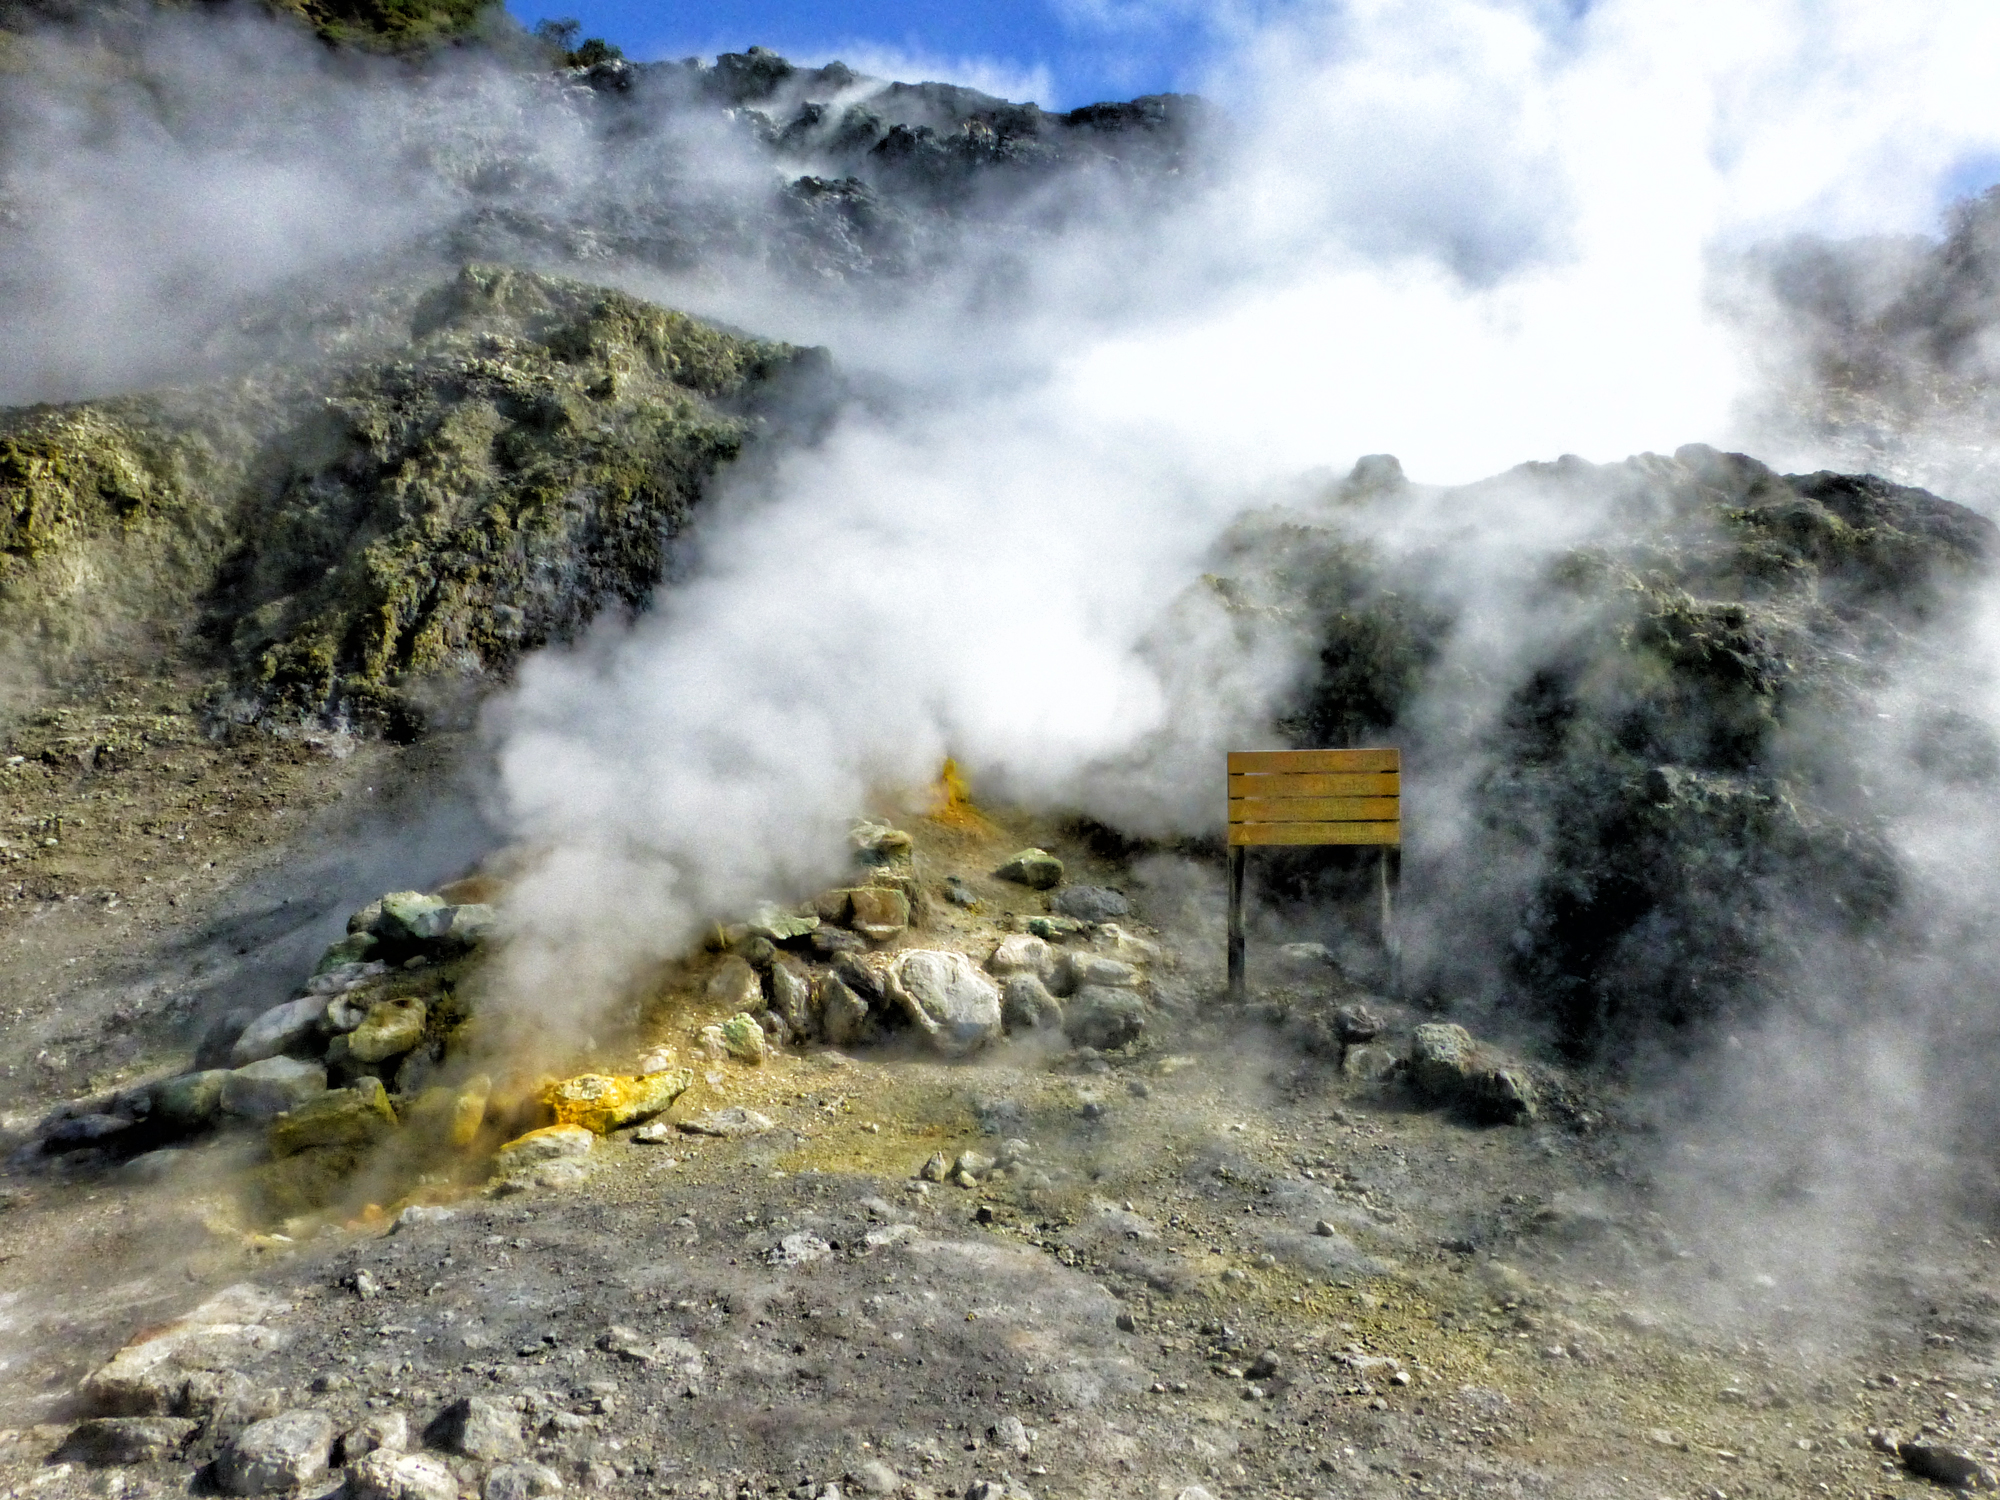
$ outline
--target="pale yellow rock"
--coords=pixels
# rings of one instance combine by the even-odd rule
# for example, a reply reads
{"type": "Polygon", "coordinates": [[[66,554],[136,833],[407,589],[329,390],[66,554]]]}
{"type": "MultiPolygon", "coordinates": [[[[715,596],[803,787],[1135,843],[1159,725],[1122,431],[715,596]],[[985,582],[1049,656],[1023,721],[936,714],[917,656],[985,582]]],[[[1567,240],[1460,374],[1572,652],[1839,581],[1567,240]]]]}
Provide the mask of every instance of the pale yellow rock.
{"type": "Polygon", "coordinates": [[[365,1063],[379,1062],[412,1050],[422,1039],[427,1018],[427,1010],[423,1001],[412,997],[380,1002],[370,1008],[362,1024],[347,1036],[348,1054],[357,1061],[365,1063]]]}
{"type": "Polygon", "coordinates": [[[484,1120],[492,1091],[492,1078],[482,1073],[468,1081],[458,1092],[453,1101],[450,1123],[450,1140],[454,1147],[463,1150],[474,1144],[484,1120]]]}
{"type": "Polygon", "coordinates": [[[661,1112],[692,1085],[692,1072],[682,1069],[646,1075],[585,1074],[555,1083],[544,1092],[543,1099],[554,1114],[558,1125],[576,1125],[601,1135],[661,1112]]]}
{"type": "Polygon", "coordinates": [[[738,1013],[722,1023],[719,1029],[724,1043],[730,1055],[740,1061],[751,1064],[760,1064],[765,1058],[765,1032],[755,1017],[747,1013],[738,1013]]]}

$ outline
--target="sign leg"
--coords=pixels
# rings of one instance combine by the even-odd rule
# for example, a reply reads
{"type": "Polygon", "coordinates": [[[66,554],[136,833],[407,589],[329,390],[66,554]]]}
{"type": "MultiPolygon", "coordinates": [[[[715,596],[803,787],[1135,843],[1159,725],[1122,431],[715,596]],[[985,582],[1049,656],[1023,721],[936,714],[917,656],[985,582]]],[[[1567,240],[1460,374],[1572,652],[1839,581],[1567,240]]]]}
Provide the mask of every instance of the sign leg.
{"type": "Polygon", "coordinates": [[[1381,848],[1378,869],[1381,939],[1389,966],[1389,982],[1391,995],[1400,998],[1401,982],[1400,944],[1394,921],[1393,889],[1400,881],[1400,850],[1386,845],[1381,848]]]}
{"type": "Polygon", "coordinates": [[[1228,880],[1229,895],[1227,951],[1229,1000],[1234,1004],[1243,1004],[1246,997],[1245,964],[1245,940],[1243,922],[1243,902],[1245,850],[1242,846],[1232,846],[1229,850],[1228,880]]]}

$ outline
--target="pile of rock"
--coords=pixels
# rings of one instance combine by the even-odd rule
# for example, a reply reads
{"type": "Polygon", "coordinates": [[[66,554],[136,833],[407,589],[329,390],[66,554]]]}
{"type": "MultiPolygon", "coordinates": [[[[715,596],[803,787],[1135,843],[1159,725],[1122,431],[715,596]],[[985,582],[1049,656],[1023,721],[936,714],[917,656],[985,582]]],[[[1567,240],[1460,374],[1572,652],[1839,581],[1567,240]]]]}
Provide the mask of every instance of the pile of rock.
{"type": "MultiPolygon", "coordinates": [[[[1123,930],[1114,919],[1131,917],[1131,904],[1119,891],[1088,885],[1063,886],[1062,861],[1042,849],[1025,849],[1001,865],[995,876],[1037,890],[1054,890],[1047,915],[1023,917],[984,962],[946,948],[898,946],[913,928],[929,927],[932,909],[913,859],[909,834],[878,823],[861,823],[854,830],[855,858],[862,882],[830,891],[795,912],[770,909],[717,935],[724,952],[707,979],[707,999],[733,1013],[726,1022],[703,1029],[702,1046],[712,1058],[756,1063],[770,1046],[815,1041],[845,1048],[877,1041],[894,1032],[914,1033],[946,1057],[964,1057],[1013,1032],[1047,1032],[1099,1050],[1128,1045],[1145,1029],[1149,994],[1143,968],[1161,958],[1158,946],[1123,930]]],[[[967,905],[944,888],[945,900],[967,905]]]]}
{"type": "Polygon", "coordinates": [[[92,1150],[114,1159],[150,1154],[220,1125],[270,1127],[274,1153],[281,1157],[330,1145],[355,1147],[398,1122],[387,1095],[415,1100],[443,1059],[447,1033],[462,1017],[443,967],[469,954],[498,930],[498,913],[487,903],[451,900],[449,887],[437,896],[410,891],[390,892],[350,917],[347,936],[331,946],[295,997],[262,1010],[231,1012],[202,1039],[194,1071],[59,1105],[40,1124],[25,1153],[30,1159],[92,1150]]]}

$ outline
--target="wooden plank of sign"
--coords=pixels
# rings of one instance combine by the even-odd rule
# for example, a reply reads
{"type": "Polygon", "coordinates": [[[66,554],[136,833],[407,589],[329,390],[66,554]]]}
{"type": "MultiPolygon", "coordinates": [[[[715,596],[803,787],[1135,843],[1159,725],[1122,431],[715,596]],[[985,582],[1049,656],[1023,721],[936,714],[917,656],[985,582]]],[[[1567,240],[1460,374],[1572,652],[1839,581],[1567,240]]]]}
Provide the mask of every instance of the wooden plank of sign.
{"type": "Polygon", "coordinates": [[[1392,822],[1270,823],[1231,823],[1228,827],[1228,844],[1232,846],[1270,845],[1398,845],[1401,841],[1401,821],[1392,822]]]}
{"type": "Polygon", "coordinates": [[[1400,799],[1393,797],[1300,798],[1257,798],[1231,799],[1227,819],[1232,823],[1310,822],[1315,823],[1396,821],[1400,816],[1400,799]]]}
{"type": "Polygon", "coordinates": [[[1230,775],[1249,773],[1339,773],[1392,772],[1400,770],[1400,750],[1390,749],[1248,752],[1227,752],[1227,771],[1230,775]]]}
{"type": "Polygon", "coordinates": [[[1233,798],[1396,796],[1400,793],[1400,776],[1397,772],[1351,774],[1274,773],[1253,775],[1237,774],[1228,776],[1228,797],[1233,798]]]}

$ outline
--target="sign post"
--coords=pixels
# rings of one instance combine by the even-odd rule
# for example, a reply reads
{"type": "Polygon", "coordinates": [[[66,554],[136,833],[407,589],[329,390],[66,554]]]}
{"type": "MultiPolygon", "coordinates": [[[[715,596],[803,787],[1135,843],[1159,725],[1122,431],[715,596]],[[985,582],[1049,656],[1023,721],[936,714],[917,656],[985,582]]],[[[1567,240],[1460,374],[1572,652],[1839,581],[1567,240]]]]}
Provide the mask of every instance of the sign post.
{"type": "Polygon", "coordinates": [[[1245,945],[1243,918],[1245,851],[1252,846],[1312,845],[1379,846],[1381,853],[1378,869],[1381,932],[1385,946],[1394,954],[1390,863],[1400,852],[1400,750],[1384,749],[1230,752],[1227,757],[1229,876],[1228,977],[1230,1000],[1240,1004],[1245,997],[1245,945]]]}

